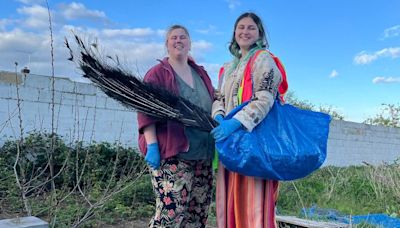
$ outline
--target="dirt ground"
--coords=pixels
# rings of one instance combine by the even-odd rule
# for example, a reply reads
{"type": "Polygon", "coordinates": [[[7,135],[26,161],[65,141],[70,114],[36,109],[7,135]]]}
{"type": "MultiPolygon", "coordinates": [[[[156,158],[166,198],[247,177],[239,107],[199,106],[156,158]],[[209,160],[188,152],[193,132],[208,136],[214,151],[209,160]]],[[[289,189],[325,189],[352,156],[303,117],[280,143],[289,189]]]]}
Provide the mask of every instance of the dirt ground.
{"type": "MultiPolygon", "coordinates": [[[[113,225],[103,225],[100,227],[109,228],[144,228],[148,227],[148,223],[150,219],[151,218],[145,218],[141,219],[133,221],[126,221],[119,224],[113,225]]],[[[209,221],[209,224],[205,227],[208,228],[216,228],[216,226],[214,221],[209,221]]]]}
{"type": "MultiPolygon", "coordinates": [[[[107,228],[147,228],[150,220],[150,218],[144,218],[140,219],[132,221],[121,221],[117,224],[99,224],[95,225],[96,227],[107,228]]],[[[1,214],[0,212],[0,220],[5,219],[11,218],[18,217],[18,215],[10,216],[12,215],[6,214],[1,214]]],[[[215,220],[214,222],[213,219],[209,219],[208,223],[210,223],[205,227],[208,228],[216,228],[215,220]]]]}
{"type": "MultiPolygon", "coordinates": [[[[108,228],[144,228],[148,227],[148,223],[150,219],[151,218],[145,218],[141,219],[133,221],[127,221],[119,224],[113,225],[104,225],[101,227],[108,228]]],[[[209,224],[205,227],[208,228],[216,228],[216,226],[213,221],[209,221],[209,224]]]]}
{"type": "Polygon", "coordinates": [[[149,219],[139,219],[141,220],[129,221],[123,222],[119,224],[111,225],[102,225],[102,227],[107,228],[144,228],[148,227],[148,225],[149,219]]]}

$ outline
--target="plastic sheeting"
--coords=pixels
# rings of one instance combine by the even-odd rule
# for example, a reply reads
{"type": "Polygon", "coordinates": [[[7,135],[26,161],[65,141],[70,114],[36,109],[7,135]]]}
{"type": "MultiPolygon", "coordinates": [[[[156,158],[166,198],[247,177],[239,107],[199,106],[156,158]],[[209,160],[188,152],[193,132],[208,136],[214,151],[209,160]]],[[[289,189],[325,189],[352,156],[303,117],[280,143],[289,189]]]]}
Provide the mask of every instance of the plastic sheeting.
{"type": "Polygon", "coordinates": [[[355,224],[366,223],[384,228],[400,228],[400,218],[391,217],[385,214],[379,214],[357,215],[346,215],[335,210],[331,209],[323,209],[316,207],[312,207],[307,209],[303,209],[303,214],[310,218],[339,222],[349,224],[355,224]]]}
{"type": "MultiPolygon", "coordinates": [[[[320,167],[326,158],[327,142],[329,131],[330,116],[324,113],[300,109],[288,104],[283,105],[276,99],[274,104],[270,111],[264,120],[251,132],[241,129],[235,132],[228,138],[216,144],[219,159],[228,170],[240,173],[244,175],[276,180],[292,180],[301,178],[308,175],[320,167]]],[[[224,119],[230,119],[239,111],[249,103],[247,102],[237,107],[228,114],[224,119]]]]}

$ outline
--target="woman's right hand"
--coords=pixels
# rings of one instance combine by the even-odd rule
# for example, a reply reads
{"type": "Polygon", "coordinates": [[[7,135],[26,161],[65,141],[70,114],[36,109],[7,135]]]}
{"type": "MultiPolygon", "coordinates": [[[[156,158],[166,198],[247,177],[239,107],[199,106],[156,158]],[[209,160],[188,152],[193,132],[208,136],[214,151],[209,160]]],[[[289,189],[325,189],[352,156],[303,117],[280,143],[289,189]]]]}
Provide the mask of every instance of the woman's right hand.
{"type": "Polygon", "coordinates": [[[158,143],[152,143],[147,145],[147,153],[145,157],[145,160],[151,168],[156,169],[158,169],[160,165],[160,155],[158,143]]]}
{"type": "Polygon", "coordinates": [[[221,122],[219,122],[219,126],[218,126],[211,131],[211,133],[213,136],[215,140],[215,142],[219,142],[225,139],[231,135],[231,134],[237,130],[242,127],[241,122],[235,119],[236,118],[230,118],[232,119],[225,120],[221,120],[221,122]]]}

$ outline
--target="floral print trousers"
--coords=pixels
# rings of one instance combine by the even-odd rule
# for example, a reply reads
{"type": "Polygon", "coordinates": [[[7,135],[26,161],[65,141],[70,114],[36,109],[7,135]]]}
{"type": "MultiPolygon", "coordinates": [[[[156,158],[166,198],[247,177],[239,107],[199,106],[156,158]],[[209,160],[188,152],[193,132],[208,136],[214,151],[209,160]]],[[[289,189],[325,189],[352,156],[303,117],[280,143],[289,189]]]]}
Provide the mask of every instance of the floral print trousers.
{"type": "Polygon", "coordinates": [[[188,227],[198,228],[205,227],[207,222],[208,210],[211,201],[212,181],[212,172],[211,161],[207,160],[193,161],[184,160],[176,158],[162,160],[159,170],[151,170],[152,179],[151,179],[156,197],[156,211],[155,215],[150,222],[149,227],[188,227]]]}

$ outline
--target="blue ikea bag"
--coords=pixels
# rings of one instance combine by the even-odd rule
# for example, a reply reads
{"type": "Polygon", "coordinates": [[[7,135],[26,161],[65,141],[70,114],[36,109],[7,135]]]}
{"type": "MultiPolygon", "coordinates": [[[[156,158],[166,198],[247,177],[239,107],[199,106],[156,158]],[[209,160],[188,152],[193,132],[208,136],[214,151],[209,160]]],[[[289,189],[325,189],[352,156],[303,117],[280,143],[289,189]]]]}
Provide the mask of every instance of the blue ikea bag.
{"type": "MultiPolygon", "coordinates": [[[[261,123],[254,128],[251,133],[243,129],[238,130],[224,140],[216,143],[216,147],[219,159],[228,170],[239,173],[243,175],[256,177],[264,179],[279,180],[293,180],[305,177],[320,167],[323,163],[326,157],[327,147],[327,143],[331,118],[328,114],[301,109],[289,104],[281,104],[277,97],[270,111],[261,123]]],[[[224,119],[230,119],[239,111],[249,103],[249,101],[243,103],[230,112],[224,119]]]]}

